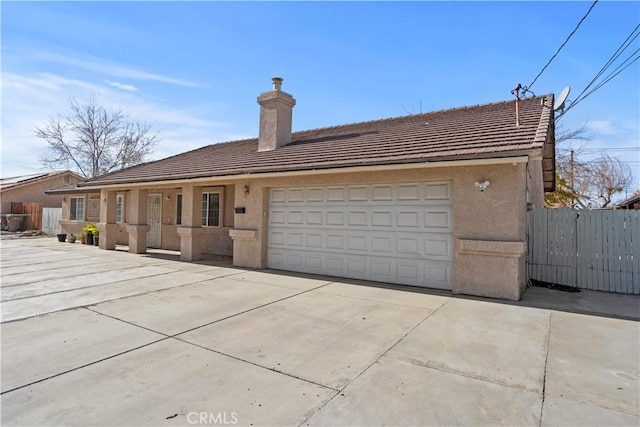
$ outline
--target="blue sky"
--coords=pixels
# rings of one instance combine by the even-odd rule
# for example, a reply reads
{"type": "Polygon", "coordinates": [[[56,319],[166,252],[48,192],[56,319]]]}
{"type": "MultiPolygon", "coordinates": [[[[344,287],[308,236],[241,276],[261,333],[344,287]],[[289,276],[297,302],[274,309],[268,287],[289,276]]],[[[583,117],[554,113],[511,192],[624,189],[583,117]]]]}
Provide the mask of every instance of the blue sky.
{"type": "MultiPolygon", "coordinates": [[[[297,98],[293,123],[294,131],[510,99],[516,83],[529,84],[589,8],[591,2],[44,2],[1,2],[2,49],[2,177],[41,171],[38,156],[45,153],[46,143],[34,137],[33,126],[45,124],[47,118],[65,110],[69,96],[84,99],[94,94],[103,105],[123,109],[136,119],[155,123],[162,139],[153,158],[161,158],[212,143],[257,136],[259,107],[255,97],[271,88],[271,76],[284,77],[283,89],[297,98]]],[[[537,94],[559,93],[565,85],[572,86],[571,101],[588,83],[640,21],[640,5],[636,2],[599,2],[580,28],[531,89],[537,94]]],[[[604,152],[622,157],[635,173],[633,188],[640,188],[639,118],[640,114],[639,65],[638,61],[569,112],[560,122],[566,128],[588,127],[594,139],[587,144],[592,157],[604,152]]],[[[622,58],[640,47],[638,38],[622,58]]]]}

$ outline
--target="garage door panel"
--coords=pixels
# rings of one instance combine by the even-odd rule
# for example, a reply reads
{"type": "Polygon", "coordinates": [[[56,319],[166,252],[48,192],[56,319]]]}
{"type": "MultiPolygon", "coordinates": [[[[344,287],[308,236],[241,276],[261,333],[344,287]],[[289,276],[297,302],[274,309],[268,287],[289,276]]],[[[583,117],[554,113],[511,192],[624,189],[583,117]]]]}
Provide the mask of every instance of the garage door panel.
{"type": "Polygon", "coordinates": [[[352,210],[348,212],[348,225],[358,227],[365,227],[369,225],[368,212],[364,210],[358,210],[356,211],[352,210]]]}
{"type": "Polygon", "coordinates": [[[394,254],[394,244],[393,246],[394,238],[391,236],[380,236],[376,235],[371,238],[372,244],[372,252],[375,252],[390,255],[394,254]]]}
{"type": "Polygon", "coordinates": [[[451,263],[426,261],[423,267],[425,281],[430,284],[431,287],[442,289],[451,289],[451,263]]]}
{"type": "Polygon", "coordinates": [[[370,251],[369,242],[369,236],[362,234],[348,234],[348,240],[347,249],[350,251],[355,251],[368,252],[370,251]]]}
{"type": "Polygon", "coordinates": [[[452,230],[451,217],[452,217],[450,208],[442,207],[438,208],[433,208],[425,209],[424,224],[425,229],[437,230],[452,230]]]}
{"type": "Polygon", "coordinates": [[[350,186],[348,189],[348,195],[349,193],[348,200],[351,202],[363,201],[367,201],[369,197],[368,192],[368,186],[350,186]]]}
{"type": "Polygon", "coordinates": [[[416,184],[401,184],[397,186],[397,201],[419,201],[421,198],[421,189],[420,185],[416,184]]]}
{"type": "Polygon", "coordinates": [[[423,254],[425,258],[432,259],[447,260],[452,258],[453,254],[453,237],[449,234],[439,234],[431,233],[426,235],[424,241],[425,245],[425,249],[423,254]]]}
{"type": "Polygon", "coordinates": [[[371,188],[373,188],[371,200],[376,201],[393,201],[393,187],[390,185],[375,185],[371,188]]]}
{"type": "Polygon", "coordinates": [[[286,223],[286,212],[281,210],[274,210],[270,212],[269,219],[269,224],[272,225],[285,225],[286,223]]]}
{"type": "Polygon", "coordinates": [[[435,184],[425,184],[425,200],[450,200],[451,198],[450,189],[450,185],[447,183],[441,183],[435,184]]]}
{"type": "Polygon", "coordinates": [[[326,213],[326,224],[332,226],[342,226],[346,225],[345,222],[345,211],[331,210],[326,213]]]}
{"type": "Polygon", "coordinates": [[[452,235],[450,183],[404,183],[396,184],[335,186],[270,190],[267,252],[268,266],[272,268],[394,283],[451,289],[452,235]]]}
{"type": "Polygon", "coordinates": [[[269,233],[269,237],[268,242],[269,246],[279,246],[283,247],[285,246],[286,238],[286,232],[282,231],[275,231],[271,230],[269,233]]]}
{"type": "Polygon", "coordinates": [[[394,222],[393,219],[394,216],[392,210],[374,210],[372,213],[372,226],[377,227],[392,227],[394,222]]]}
{"type": "Polygon", "coordinates": [[[307,194],[306,201],[311,202],[324,202],[325,198],[324,193],[324,188],[316,188],[312,189],[307,189],[307,194]]]}
{"type": "Polygon", "coordinates": [[[393,262],[385,259],[371,258],[371,272],[373,276],[378,278],[377,281],[384,281],[392,283],[396,282],[395,266],[393,262]]]}

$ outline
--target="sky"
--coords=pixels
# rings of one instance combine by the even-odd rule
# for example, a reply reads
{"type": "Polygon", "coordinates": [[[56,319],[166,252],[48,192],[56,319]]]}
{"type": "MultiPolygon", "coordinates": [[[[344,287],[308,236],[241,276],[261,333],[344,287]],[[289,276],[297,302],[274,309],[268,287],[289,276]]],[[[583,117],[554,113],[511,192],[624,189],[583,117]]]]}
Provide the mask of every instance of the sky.
{"type": "MultiPolygon", "coordinates": [[[[94,96],[104,107],[123,110],[134,120],[153,123],[161,139],[150,159],[158,159],[214,143],[257,136],[259,120],[258,94],[271,90],[271,77],[284,77],[283,89],[298,100],[293,112],[293,131],[513,99],[511,91],[517,84],[529,85],[591,6],[591,2],[157,2],[4,2],[0,3],[1,27],[1,176],[6,177],[43,171],[39,158],[46,153],[46,142],[35,137],[34,129],[66,110],[70,98],[84,100],[94,96]]],[[[620,157],[632,170],[635,179],[629,191],[640,188],[640,60],[636,62],[565,114],[557,125],[571,130],[586,126],[592,139],[584,145],[592,159],[604,153],[620,157]]],[[[640,22],[640,3],[601,1],[530,89],[535,94],[559,94],[564,87],[571,85],[570,102],[583,90],[640,22]]],[[[638,37],[614,65],[616,66],[640,46],[638,37]]]]}

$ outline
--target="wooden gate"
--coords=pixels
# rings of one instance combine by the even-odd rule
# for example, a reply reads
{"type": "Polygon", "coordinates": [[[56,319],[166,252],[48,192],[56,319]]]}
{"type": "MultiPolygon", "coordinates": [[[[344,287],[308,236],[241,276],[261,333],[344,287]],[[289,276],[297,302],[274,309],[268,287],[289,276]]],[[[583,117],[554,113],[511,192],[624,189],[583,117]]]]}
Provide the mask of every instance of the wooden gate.
{"type": "Polygon", "coordinates": [[[529,278],[544,282],[588,289],[613,292],[640,294],[640,211],[632,210],[582,210],[578,211],[569,209],[535,209],[529,212],[528,247],[527,259],[529,278]]]}
{"type": "Polygon", "coordinates": [[[22,229],[27,230],[41,230],[42,226],[42,221],[43,203],[11,202],[11,214],[24,214],[28,215],[25,219],[22,225],[22,229]]]}

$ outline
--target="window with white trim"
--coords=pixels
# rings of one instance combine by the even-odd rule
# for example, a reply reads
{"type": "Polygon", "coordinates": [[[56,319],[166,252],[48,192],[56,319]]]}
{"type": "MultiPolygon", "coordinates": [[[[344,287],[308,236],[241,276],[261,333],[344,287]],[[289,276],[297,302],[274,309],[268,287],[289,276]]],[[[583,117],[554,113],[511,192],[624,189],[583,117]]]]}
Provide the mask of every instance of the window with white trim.
{"type": "Polygon", "coordinates": [[[182,195],[183,194],[179,193],[176,196],[176,225],[181,225],[182,217],[182,195]]]}
{"type": "Polygon", "coordinates": [[[116,198],[116,223],[122,223],[123,221],[123,212],[124,196],[122,195],[117,195],[116,198]]]}
{"type": "Polygon", "coordinates": [[[214,226],[216,227],[220,225],[220,192],[211,192],[209,193],[202,193],[202,226],[214,226]]]}
{"type": "Polygon", "coordinates": [[[85,201],[84,197],[71,197],[69,205],[70,209],[70,215],[69,219],[73,221],[84,221],[84,201],[85,201]]]}

